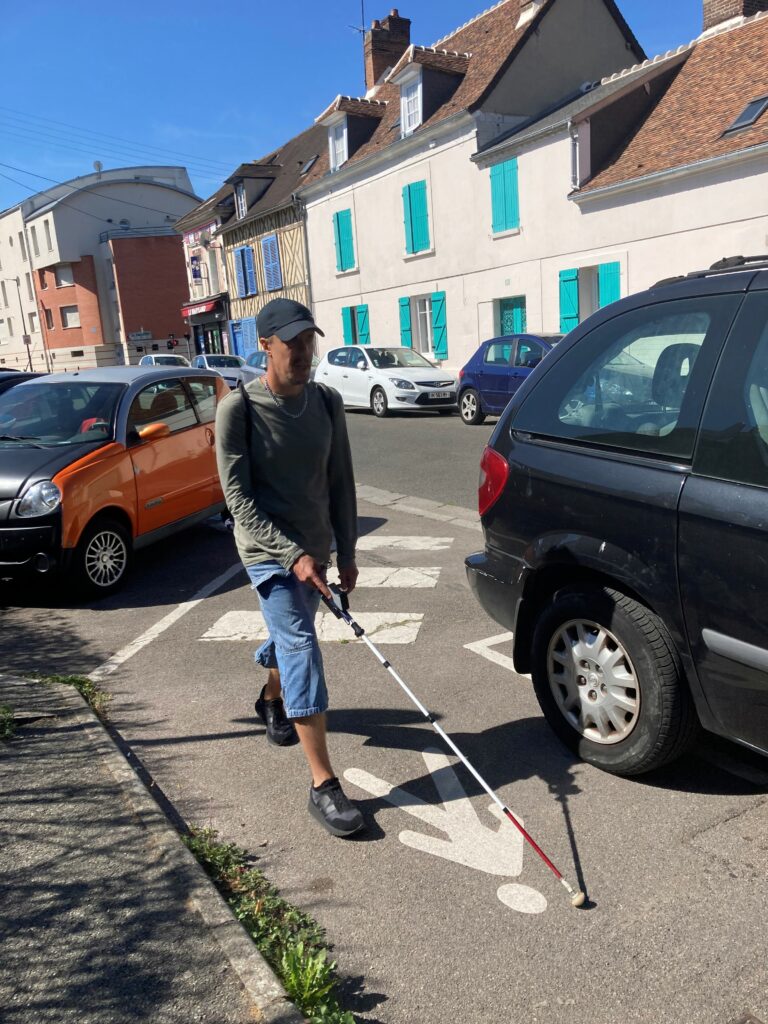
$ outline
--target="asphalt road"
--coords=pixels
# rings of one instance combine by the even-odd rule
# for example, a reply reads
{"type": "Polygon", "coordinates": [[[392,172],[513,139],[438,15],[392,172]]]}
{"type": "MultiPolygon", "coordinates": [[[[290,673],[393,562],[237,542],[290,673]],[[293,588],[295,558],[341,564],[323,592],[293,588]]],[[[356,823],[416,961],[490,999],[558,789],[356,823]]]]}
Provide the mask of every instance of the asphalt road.
{"type": "MultiPolygon", "coordinates": [[[[362,503],[360,566],[390,586],[361,586],[352,607],[392,663],[569,879],[590,895],[587,910],[573,910],[563,889],[513,830],[490,812],[490,800],[454,758],[447,759],[437,737],[363,645],[329,640],[322,643],[332,700],[329,722],[335,768],[369,820],[366,836],[347,842],[330,838],[306,813],[308,774],[299,750],[270,748],[252,710],[262,679],[250,660],[258,629],[254,598],[236,562],[231,535],[205,525],[171,544],[142,553],[127,589],[109,601],[85,609],[39,593],[0,610],[0,655],[4,670],[92,671],[116,654],[120,662],[101,684],[113,694],[110,717],[135,754],[188,823],[211,825],[248,848],[285,896],[325,925],[344,979],[346,1001],[360,1020],[385,1024],[489,1024],[504,1020],[564,1024],[729,1023],[746,1010],[768,1022],[768,966],[765,955],[768,908],[768,766],[708,738],[687,759],[649,778],[619,780],[572,760],[544,724],[528,681],[509,670],[509,642],[470,598],[462,558],[482,542],[476,529],[362,503]],[[200,598],[217,578],[222,586],[200,598]]],[[[390,479],[360,457],[382,427],[410,474],[412,451],[442,452],[455,466],[469,461],[476,432],[457,422],[376,421],[360,416],[351,425],[360,479],[385,488],[390,479]]],[[[412,494],[470,504],[455,491],[438,491],[438,477],[412,494]]]]}

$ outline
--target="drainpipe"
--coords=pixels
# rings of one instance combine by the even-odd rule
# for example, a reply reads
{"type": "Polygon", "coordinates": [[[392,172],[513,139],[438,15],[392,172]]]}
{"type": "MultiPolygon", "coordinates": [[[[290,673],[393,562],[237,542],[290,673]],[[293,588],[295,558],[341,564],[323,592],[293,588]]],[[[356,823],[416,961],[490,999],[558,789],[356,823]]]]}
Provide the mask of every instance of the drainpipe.
{"type": "Polygon", "coordinates": [[[571,184],[573,189],[578,189],[580,184],[579,167],[579,151],[578,130],[570,119],[567,126],[571,141],[571,184]]]}

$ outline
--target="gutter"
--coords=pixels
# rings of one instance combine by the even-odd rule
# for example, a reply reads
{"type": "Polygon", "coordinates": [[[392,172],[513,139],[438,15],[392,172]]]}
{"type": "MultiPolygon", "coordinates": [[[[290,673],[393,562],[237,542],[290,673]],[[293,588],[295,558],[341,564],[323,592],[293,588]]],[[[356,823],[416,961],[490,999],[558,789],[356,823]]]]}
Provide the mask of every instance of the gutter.
{"type": "Polygon", "coordinates": [[[395,159],[402,158],[420,149],[424,143],[429,143],[443,134],[449,134],[445,129],[475,125],[474,117],[467,110],[463,110],[422,131],[417,130],[412,135],[402,138],[365,158],[351,164],[346,164],[338,171],[328,172],[320,179],[299,189],[295,194],[305,201],[314,199],[337,183],[348,184],[355,178],[395,159]]]}
{"type": "Polygon", "coordinates": [[[634,190],[647,185],[669,181],[700,170],[714,169],[736,163],[745,162],[751,158],[768,155],[768,142],[746,149],[696,161],[692,163],[642,176],[582,193],[574,192],[569,195],[568,199],[580,205],[589,201],[634,190]]]}

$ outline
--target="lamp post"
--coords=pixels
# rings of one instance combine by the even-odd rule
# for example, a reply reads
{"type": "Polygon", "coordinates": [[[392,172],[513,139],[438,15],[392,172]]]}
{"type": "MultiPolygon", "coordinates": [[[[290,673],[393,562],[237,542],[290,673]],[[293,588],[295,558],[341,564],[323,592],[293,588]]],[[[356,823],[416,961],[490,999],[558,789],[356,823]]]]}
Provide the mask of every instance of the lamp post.
{"type": "Polygon", "coordinates": [[[22,302],[20,280],[19,275],[14,278],[4,278],[3,280],[8,283],[14,283],[16,287],[21,318],[21,322],[23,335],[23,339],[28,339],[23,341],[26,347],[28,368],[31,372],[33,369],[31,357],[31,337],[27,330],[26,321],[22,302]]]}

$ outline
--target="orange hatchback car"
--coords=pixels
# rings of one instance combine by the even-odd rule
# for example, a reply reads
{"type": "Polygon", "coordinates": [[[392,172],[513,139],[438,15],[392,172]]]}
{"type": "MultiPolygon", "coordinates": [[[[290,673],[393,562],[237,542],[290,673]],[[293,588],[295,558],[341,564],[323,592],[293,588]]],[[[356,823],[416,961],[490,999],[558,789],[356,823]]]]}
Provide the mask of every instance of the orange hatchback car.
{"type": "Polygon", "coordinates": [[[216,467],[214,425],[217,403],[230,392],[223,378],[208,371],[182,367],[148,368],[117,367],[46,376],[20,384],[0,396],[0,576],[11,577],[26,572],[44,574],[53,570],[77,583],[80,588],[99,595],[111,593],[123,583],[134,551],[225,509],[216,467]]]}

